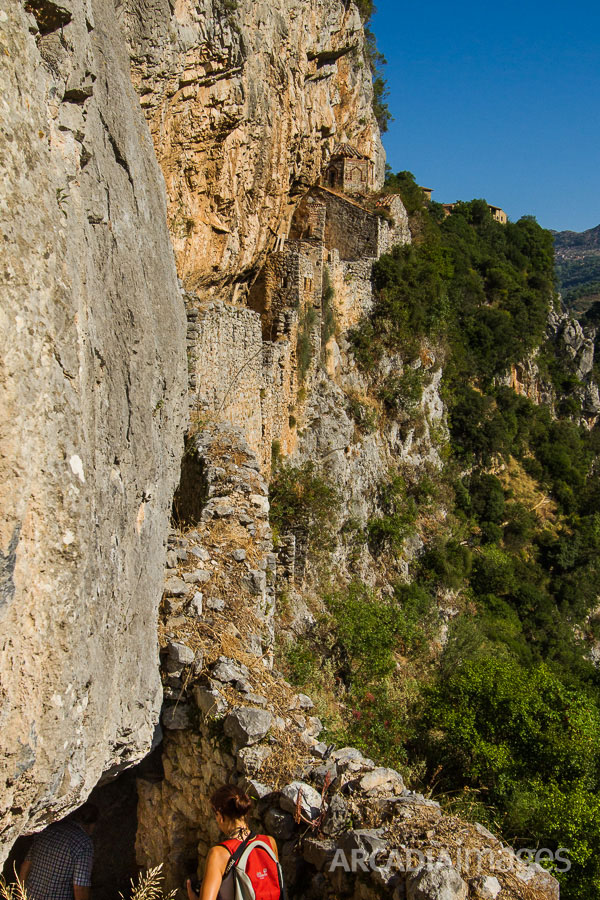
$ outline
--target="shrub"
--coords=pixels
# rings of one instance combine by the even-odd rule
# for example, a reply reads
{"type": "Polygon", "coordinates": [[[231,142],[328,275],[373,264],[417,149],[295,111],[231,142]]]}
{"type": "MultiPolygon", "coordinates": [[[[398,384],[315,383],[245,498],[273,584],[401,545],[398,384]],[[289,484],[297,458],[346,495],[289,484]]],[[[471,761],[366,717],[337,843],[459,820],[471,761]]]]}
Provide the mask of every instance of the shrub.
{"type": "Polygon", "coordinates": [[[334,487],[318,472],[314,463],[307,462],[298,467],[279,463],[274,471],[270,487],[270,521],[280,535],[289,532],[303,533],[307,536],[310,548],[314,548],[317,542],[323,550],[330,548],[333,538],[333,533],[339,510],[339,496],[334,487]]]}

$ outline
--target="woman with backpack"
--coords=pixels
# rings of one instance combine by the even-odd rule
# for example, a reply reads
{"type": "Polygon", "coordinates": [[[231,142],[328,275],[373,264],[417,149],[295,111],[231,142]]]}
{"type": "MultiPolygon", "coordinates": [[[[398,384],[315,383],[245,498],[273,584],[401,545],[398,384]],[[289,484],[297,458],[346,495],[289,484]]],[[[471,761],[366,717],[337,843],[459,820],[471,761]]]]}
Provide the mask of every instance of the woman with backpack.
{"type": "Polygon", "coordinates": [[[186,883],[189,900],[281,900],[285,897],[276,843],[270,836],[252,833],[246,821],[252,807],[252,802],[246,793],[235,785],[225,785],[217,790],[210,798],[210,804],[218,826],[226,838],[223,842],[211,848],[207,857],[203,879],[199,894],[194,892],[190,878],[186,883]]]}

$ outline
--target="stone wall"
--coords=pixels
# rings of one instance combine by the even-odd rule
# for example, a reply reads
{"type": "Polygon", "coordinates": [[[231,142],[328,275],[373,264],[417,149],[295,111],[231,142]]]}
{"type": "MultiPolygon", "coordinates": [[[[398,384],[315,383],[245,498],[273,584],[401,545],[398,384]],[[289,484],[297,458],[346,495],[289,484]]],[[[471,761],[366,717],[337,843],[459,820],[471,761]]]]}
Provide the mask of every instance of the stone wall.
{"type": "MultiPolygon", "coordinates": [[[[263,329],[260,315],[257,311],[231,304],[214,301],[202,304],[188,293],[188,353],[190,361],[190,403],[193,417],[227,421],[241,428],[249,444],[260,460],[264,473],[270,470],[272,441],[277,440],[285,453],[292,451],[295,441],[295,433],[289,423],[290,414],[296,403],[297,388],[296,349],[298,330],[298,309],[284,310],[276,318],[278,341],[263,341],[263,329]]],[[[295,279],[302,280],[309,269],[300,265],[296,256],[295,279]]]]}
{"type": "Polygon", "coordinates": [[[353,261],[340,260],[338,251],[332,250],[327,255],[326,265],[329,271],[331,282],[334,292],[334,304],[336,315],[336,325],[339,332],[344,333],[356,325],[360,319],[370,311],[373,302],[372,279],[372,267],[373,263],[371,259],[364,259],[353,261]]]}
{"type": "Polygon", "coordinates": [[[1,729],[0,852],[2,856],[21,831],[35,829],[81,804],[103,773],[138,760],[150,748],[160,704],[156,626],[168,516],[178,472],[186,414],[185,315],[167,230],[164,185],[147,127],[130,80],[129,56],[111,0],[32,3],[38,19],[13,0],[0,0],[0,115],[2,278],[0,377],[0,622],[1,729]]]}
{"type": "Polygon", "coordinates": [[[322,188],[315,188],[318,198],[326,205],[327,213],[324,242],[327,249],[338,249],[341,259],[356,260],[367,257],[375,259],[378,255],[379,229],[379,218],[368,210],[349,199],[322,188]]]}

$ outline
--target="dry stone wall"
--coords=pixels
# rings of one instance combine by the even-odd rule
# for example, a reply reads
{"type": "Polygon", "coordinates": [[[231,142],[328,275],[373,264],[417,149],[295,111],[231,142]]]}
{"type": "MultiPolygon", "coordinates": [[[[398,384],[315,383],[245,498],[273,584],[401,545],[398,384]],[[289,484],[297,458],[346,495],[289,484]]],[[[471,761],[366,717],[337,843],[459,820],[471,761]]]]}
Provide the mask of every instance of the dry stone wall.
{"type": "Polygon", "coordinates": [[[2,522],[0,529],[0,752],[3,762],[0,790],[0,852],[3,856],[22,829],[34,829],[80,804],[104,772],[132,763],[149,751],[160,706],[156,614],[161,588],[165,532],[178,471],[186,413],[185,316],[167,230],[164,186],[146,124],[130,80],[128,51],[111,0],[66,0],[29,4],[0,0],[0,156],[3,170],[0,191],[2,245],[0,323],[0,471],[2,522]]]}

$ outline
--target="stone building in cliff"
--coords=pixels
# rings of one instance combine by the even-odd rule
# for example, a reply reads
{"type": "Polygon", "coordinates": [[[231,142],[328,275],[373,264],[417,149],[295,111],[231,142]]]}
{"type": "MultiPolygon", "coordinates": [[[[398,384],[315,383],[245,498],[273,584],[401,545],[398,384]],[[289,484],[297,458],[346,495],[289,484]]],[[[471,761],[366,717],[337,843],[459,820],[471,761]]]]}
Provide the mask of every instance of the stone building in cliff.
{"type": "Polygon", "coordinates": [[[340,143],[335,147],[327,167],[321,179],[322,185],[351,194],[366,194],[373,190],[374,178],[374,163],[351,145],[346,143],[340,143]]]}
{"type": "MultiPolygon", "coordinates": [[[[246,308],[236,304],[214,303],[199,311],[192,324],[194,353],[192,381],[197,393],[197,408],[217,411],[231,422],[246,422],[245,435],[251,448],[260,455],[264,472],[269,470],[271,441],[278,440],[285,455],[295,448],[298,392],[303,380],[310,379],[320,361],[327,366],[335,356],[335,336],[324,322],[335,320],[335,332],[342,333],[353,327],[372,305],[372,264],[395,245],[410,242],[408,218],[400,196],[341,191],[320,183],[309,190],[296,206],[287,234],[277,236],[275,246],[249,292],[246,308]],[[245,388],[243,398],[236,387],[242,372],[245,388]],[[299,365],[299,345],[303,346],[304,363],[299,365]],[[242,408],[253,412],[242,416],[242,408]]],[[[322,180],[328,181],[330,171],[338,172],[339,184],[372,184],[372,162],[347,145],[334,152],[322,180]]]]}

